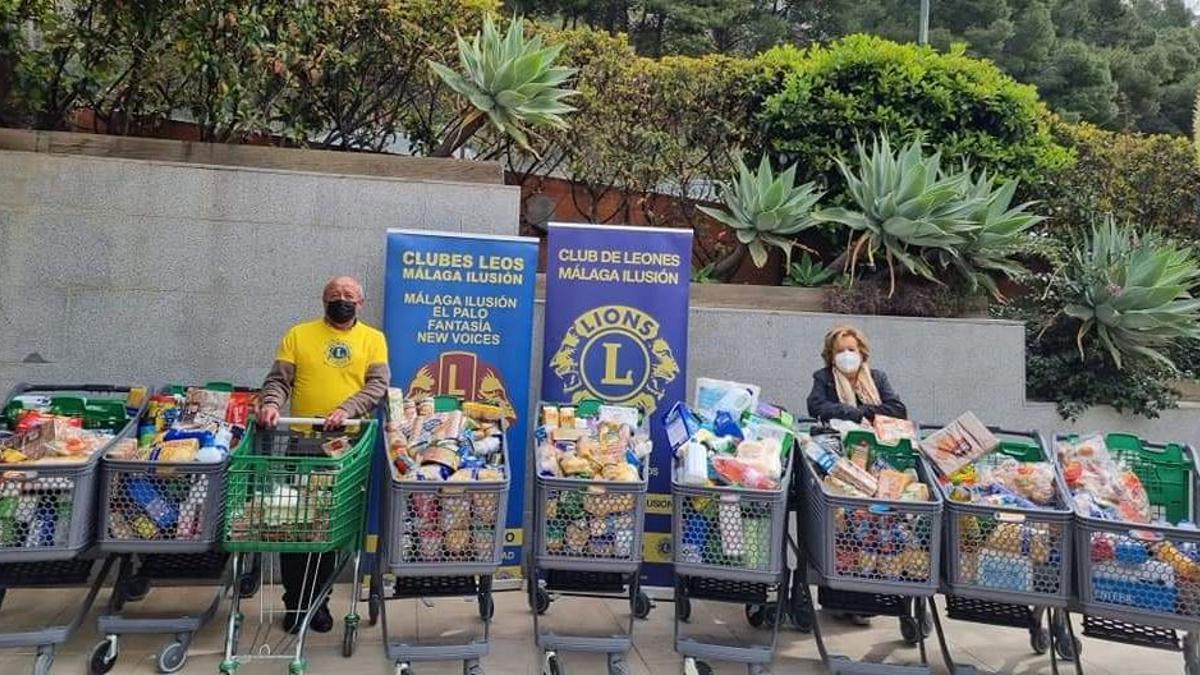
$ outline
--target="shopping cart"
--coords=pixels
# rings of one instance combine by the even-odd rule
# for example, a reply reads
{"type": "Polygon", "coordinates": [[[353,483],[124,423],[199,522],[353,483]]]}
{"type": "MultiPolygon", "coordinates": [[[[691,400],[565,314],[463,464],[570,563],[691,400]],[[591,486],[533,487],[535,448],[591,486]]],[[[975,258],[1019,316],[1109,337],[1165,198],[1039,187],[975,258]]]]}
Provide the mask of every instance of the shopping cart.
{"type": "MultiPolygon", "coordinates": [[[[801,457],[795,477],[802,481],[801,535],[798,548],[809,567],[807,578],[818,586],[818,597],[823,608],[854,613],[898,616],[905,639],[919,647],[921,665],[900,665],[857,662],[828,652],[807,588],[798,578],[799,570],[793,575],[793,594],[796,601],[804,601],[805,608],[793,607],[793,615],[807,616],[822,660],[830,672],[871,674],[900,673],[922,674],[930,672],[925,646],[929,613],[937,609],[924,601],[937,592],[943,503],[930,469],[908,440],[902,440],[895,446],[881,445],[869,431],[850,431],[843,442],[847,447],[867,444],[873,459],[883,455],[891,466],[899,470],[914,469],[930,491],[929,502],[901,501],[842,496],[827,492],[810,457],[801,457]]],[[[950,663],[944,637],[939,634],[943,657],[950,663]]]]}
{"type": "Polygon", "coordinates": [[[762,673],[773,660],[787,596],[788,572],[783,559],[787,533],[787,499],[793,452],[784,447],[783,479],[775,490],[758,490],[736,487],[698,487],[680,484],[673,475],[673,543],[675,586],[674,638],[676,651],[685,658],[685,672],[712,672],[705,659],[745,663],[751,675],[762,673]],[[774,612],[768,622],[772,635],[767,643],[738,645],[705,641],[682,634],[681,624],[690,621],[692,599],[728,602],[763,608],[761,612],[774,612]]]}
{"type": "MultiPolygon", "coordinates": [[[[96,542],[100,551],[117,555],[118,574],[108,604],[97,620],[98,632],[106,637],[93,650],[90,662],[91,673],[101,675],[112,669],[120,653],[120,636],[128,634],[168,634],[172,636],[157,652],[156,664],[159,672],[172,673],[183,668],[193,636],[216,615],[220,602],[231,584],[227,553],[217,550],[225,500],[224,489],[228,458],[219,463],[140,461],[103,457],[100,470],[101,509],[96,542]],[[152,586],[216,586],[210,602],[197,615],[124,616],[125,603],[139,601],[148,594],[152,586]]],[[[207,383],[204,388],[249,394],[255,391],[222,383],[207,383]]],[[[183,394],[184,387],[168,386],[159,394],[183,394]]]]}
{"type": "Polygon", "coordinates": [[[17,412],[27,406],[16,397],[46,397],[52,412],[82,417],[84,428],[109,431],[116,436],[83,463],[47,464],[0,464],[0,603],[8,590],[56,587],[87,587],[87,592],[66,624],[40,627],[26,631],[0,634],[0,648],[37,647],[33,670],[36,675],[44,675],[51,670],[56,646],[65,642],[83,621],[114,564],[110,558],[100,559],[90,550],[95,536],[94,514],[99,458],[120,440],[132,437],[142,409],[127,410],[131,392],[145,392],[145,388],[98,385],[18,385],[7,395],[2,424],[8,427],[17,412]]]}
{"type": "MultiPolygon", "coordinates": [[[[1079,510],[1075,511],[1076,602],[1073,610],[1083,614],[1083,636],[1124,644],[1182,652],[1186,675],[1200,675],[1200,566],[1200,533],[1194,525],[1200,513],[1200,486],[1196,451],[1189,445],[1178,443],[1151,443],[1131,434],[1111,433],[1104,437],[1109,451],[1139,477],[1147,493],[1155,520],[1173,525],[1147,524],[1094,518],[1079,510]]],[[[1074,436],[1058,436],[1055,441],[1076,440],[1074,436]]],[[[1071,637],[1077,651],[1082,646],[1071,637]]]]}
{"type": "Polygon", "coordinates": [[[268,586],[278,586],[280,569],[273,553],[307,553],[306,581],[325,556],[333,556],[333,571],[321,588],[302,587],[301,595],[310,601],[294,635],[281,630],[275,638],[276,621],[285,615],[277,590],[259,592],[258,623],[247,646],[240,645],[245,619],[241,606],[241,593],[234,593],[227,623],[225,653],[219,671],[231,674],[242,662],[258,659],[290,660],[289,669],[294,675],[307,671],[303,648],[312,616],[330,596],[334,581],[353,562],[353,583],[350,612],[344,619],[343,655],[352,655],[358,639],[361,547],[365,529],[366,481],[378,434],[378,423],[374,420],[348,420],[344,431],[317,430],[324,420],[315,418],[281,418],[275,430],[250,426],[242,443],[230,458],[227,477],[223,548],[232,554],[232,579],[244,579],[248,572],[246,554],[261,555],[260,581],[268,586]],[[350,447],[335,456],[328,456],[322,445],[343,436],[349,437],[350,447]]]}
{"type": "MultiPolygon", "coordinates": [[[[647,616],[651,607],[649,598],[640,588],[645,502],[649,474],[643,461],[638,482],[626,482],[535,476],[535,513],[532,525],[533,554],[528,562],[526,575],[530,606],[534,615],[535,642],[540,651],[543,675],[560,675],[566,671],[558,652],[570,651],[606,654],[608,675],[627,675],[631,672],[625,655],[631,647],[635,619],[647,616]],[[628,597],[631,613],[624,633],[602,636],[574,635],[543,631],[540,616],[546,613],[556,595],[601,598],[628,597]]],[[[577,408],[577,417],[595,416],[600,402],[584,401],[577,408]]]]}
{"type": "MultiPolygon", "coordinates": [[[[948,618],[982,624],[1028,630],[1032,650],[1040,655],[1050,651],[1052,672],[1058,673],[1057,658],[1074,659],[1073,641],[1068,633],[1073,512],[1070,492],[1055,467],[1053,503],[1045,508],[993,507],[950,500],[950,486],[939,483],[945,506],[945,548],[942,589],[948,618]]],[[[1012,431],[990,427],[1000,442],[997,449],[974,464],[978,468],[988,468],[1009,457],[1021,462],[1053,462],[1044,440],[1037,431],[1012,431]]],[[[943,631],[936,613],[931,610],[937,631],[943,631]]],[[[922,426],[922,434],[934,431],[941,426],[922,426]]]]}
{"type": "MultiPolygon", "coordinates": [[[[385,651],[397,674],[411,673],[412,662],[462,660],[464,675],[484,675],[480,660],[489,652],[490,624],[494,611],[491,579],[502,561],[509,483],[507,428],[502,424],[501,445],[504,476],[501,480],[444,483],[403,479],[390,464],[391,476],[384,498],[385,520],[382,524],[382,544],[371,581],[371,601],[382,621],[385,651]],[[386,600],[407,598],[460,597],[476,597],[484,634],[466,643],[420,644],[389,637],[386,600]],[[384,569],[397,577],[390,596],[384,597],[384,569]]],[[[458,408],[458,401],[440,402],[438,413],[458,408]]]]}

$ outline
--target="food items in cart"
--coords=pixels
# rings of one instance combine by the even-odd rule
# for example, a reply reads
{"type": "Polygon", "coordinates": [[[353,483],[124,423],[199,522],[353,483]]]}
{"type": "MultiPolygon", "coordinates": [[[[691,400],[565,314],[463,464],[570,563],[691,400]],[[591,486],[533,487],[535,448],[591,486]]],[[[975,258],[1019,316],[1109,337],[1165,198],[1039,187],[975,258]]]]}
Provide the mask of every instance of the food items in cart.
{"type": "MultiPolygon", "coordinates": [[[[776,421],[753,412],[748,409],[737,418],[718,401],[716,393],[710,393],[716,412],[710,416],[692,411],[686,404],[679,402],[663,417],[673,448],[681,436],[688,434],[676,450],[676,480],[684,484],[696,486],[731,486],[762,490],[777,490],[783,477],[784,466],[794,440],[793,432],[776,421]]],[[[734,393],[757,397],[757,386],[709,380],[711,392],[721,391],[732,400],[734,393]]],[[[786,412],[772,406],[764,406],[761,411],[769,414],[777,410],[782,417],[786,412]]],[[[743,401],[738,400],[738,405],[729,407],[740,408],[743,401]]]]}
{"type": "Polygon", "coordinates": [[[892,446],[896,445],[902,440],[907,439],[911,441],[916,441],[916,429],[914,424],[911,420],[896,418],[877,414],[872,422],[872,427],[879,443],[892,446]]]}
{"type": "Polygon", "coordinates": [[[702,417],[712,421],[719,411],[729,412],[737,419],[747,412],[754,412],[758,404],[760,389],[757,385],[701,377],[696,380],[695,410],[702,417]]]}
{"type": "Polygon", "coordinates": [[[963,467],[974,462],[997,447],[1000,442],[972,412],[966,412],[944,427],[931,434],[920,442],[920,447],[926,456],[945,477],[951,475],[963,467]]]}
{"type": "Polygon", "coordinates": [[[1057,449],[1065,480],[1072,493],[1077,507],[1082,513],[1106,520],[1119,520],[1141,523],[1151,523],[1150,503],[1145,489],[1136,473],[1112,456],[1102,436],[1096,435],[1087,437],[1075,442],[1060,442],[1057,449]]]}
{"type": "Polygon", "coordinates": [[[82,429],[79,418],[51,414],[41,411],[31,410],[21,414],[19,425],[22,430],[0,439],[0,461],[6,464],[64,462],[84,462],[97,450],[111,440],[111,434],[93,430],[82,429]]]}
{"type": "Polygon", "coordinates": [[[127,446],[112,449],[107,456],[111,459],[138,461],[181,463],[193,462],[206,464],[223,462],[245,433],[245,425],[249,423],[250,412],[256,405],[256,394],[249,392],[232,392],[193,387],[180,394],[157,394],[151,398],[144,417],[139,422],[137,448],[132,450],[127,446]]]}
{"type": "Polygon", "coordinates": [[[594,416],[581,417],[577,407],[545,405],[543,409],[543,420],[557,421],[558,427],[543,423],[535,432],[538,472],[543,476],[627,482],[641,481],[641,465],[651,448],[648,434],[636,428],[636,421],[641,417],[637,409],[618,406],[600,406],[594,416]]]}
{"type": "Polygon", "coordinates": [[[890,464],[884,455],[872,458],[871,445],[862,438],[845,448],[840,443],[826,444],[819,442],[806,434],[801,434],[800,439],[804,454],[812,463],[828,492],[835,495],[901,501],[929,501],[929,492],[913,468],[898,469],[890,464]],[[840,448],[847,456],[839,455],[833,447],[840,448]]]}
{"type": "Polygon", "coordinates": [[[954,501],[988,506],[1033,509],[1053,507],[1057,504],[1054,467],[1048,462],[1025,462],[1006,456],[996,460],[985,459],[962,468],[945,481],[949,484],[948,497],[954,501]]]}
{"type": "Polygon", "coordinates": [[[389,458],[397,479],[419,481],[442,481],[495,480],[484,476],[503,475],[505,468],[501,440],[503,411],[497,406],[479,402],[466,402],[457,410],[437,412],[432,398],[405,399],[402,390],[391,388],[388,397],[389,418],[384,429],[389,458]]]}

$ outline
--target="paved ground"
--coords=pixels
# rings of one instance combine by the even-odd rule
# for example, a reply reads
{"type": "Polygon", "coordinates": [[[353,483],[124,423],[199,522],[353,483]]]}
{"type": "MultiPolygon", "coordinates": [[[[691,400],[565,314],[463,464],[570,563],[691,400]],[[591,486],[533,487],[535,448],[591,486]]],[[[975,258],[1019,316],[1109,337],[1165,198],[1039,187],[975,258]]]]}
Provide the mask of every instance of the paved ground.
{"type": "MultiPolygon", "coordinates": [[[[948,621],[947,628],[954,657],[989,672],[1029,675],[1051,672],[1048,657],[1031,654],[1025,631],[948,621]]],[[[531,617],[521,593],[497,593],[497,614],[493,625],[491,655],[484,661],[488,675],[529,675],[537,671],[531,617]]],[[[408,600],[388,603],[392,634],[418,632],[423,639],[458,639],[479,629],[474,602],[441,599],[430,608],[408,600]]],[[[900,641],[895,619],[877,619],[869,629],[844,625],[824,618],[828,641],[836,651],[875,661],[913,663],[919,652],[900,641]]],[[[384,656],[379,627],[365,628],[356,654],[351,660],[340,657],[341,631],[316,636],[309,645],[310,673],[348,675],[385,675],[393,671],[384,656]]],[[[1162,675],[1183,672],[1180,655],[1095,641],[1084,641],[1084,669],[1090,675],[1162,675]]],[[[648,620],[636,624],[635,650],[629,656],[634,675],[680,673],[680,660],[672,648],[672,605],[660,602],[648,620]]],[[[43,625],[67,615],[78,594],[63,590],[10,591],[0,614],[0,630],[43,625]]],[[[545,621],[561,630],[602,633],[618,629],[629,605],[618,601],[564,598],[554,603],[545,621]]],[[[770,634],[747,627],[741,607],[695,602],[690,630],[727,640],[760,640],[770,634]]],[[[772,673],[823,673],[812,636],[790,630],[780,632],[778,656],[772,673]]],[[[120,659],[112,672],[130,675],[155,673],[154,654],[165,638],[155,636],[134,636],[123,639],[120,659]]],[[[217,673],[223,642],[224,624],[216,621],[197,636],[183,673],[217,673]]],[[[57,655],[53,673],[86,673],[89,654],[98,639],[93,615],[57,655]]],[[[183,613],[203,604],[209,593],[204,588],[156,589],[136,610],[183,613]]],[[[31,672],[31,650],[0,651],[0,674],[31,672]]],[[[602,659],[568,654],[564,660],[568,673],[603,673],[602,659]]],[[[287,673],[286,661],[246,664],[237,674],[287,673]]],[[[459,664],[419,664],[416,675],[462,673],[459,664]]],[[[257,598],[244,607],[248,617],[247,635],[251,634],[260,609],[257,598]]],[[[335,616],[343,613],[349,593],[348,587],[338,587],[335,616]]],[[[714,663],[716,673],[744,673],[744,667],[714,663]]],[[[940,657],[933,657],[937,672],[945,672],[940,657]]]]}

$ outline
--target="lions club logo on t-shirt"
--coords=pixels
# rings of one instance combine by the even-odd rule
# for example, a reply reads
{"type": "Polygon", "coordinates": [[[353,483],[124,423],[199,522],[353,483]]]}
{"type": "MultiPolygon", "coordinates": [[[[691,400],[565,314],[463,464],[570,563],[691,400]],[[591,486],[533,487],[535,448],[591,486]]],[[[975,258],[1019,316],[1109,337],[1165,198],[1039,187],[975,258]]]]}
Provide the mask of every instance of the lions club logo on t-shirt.
{"type": "Polygon", "coordinates": [[[339,368],[343,368],[349,365],[351,358],[351,347],[345,342],[338,340],[329,343],[326,348],[325,359],[328,365],[339,368]]]}

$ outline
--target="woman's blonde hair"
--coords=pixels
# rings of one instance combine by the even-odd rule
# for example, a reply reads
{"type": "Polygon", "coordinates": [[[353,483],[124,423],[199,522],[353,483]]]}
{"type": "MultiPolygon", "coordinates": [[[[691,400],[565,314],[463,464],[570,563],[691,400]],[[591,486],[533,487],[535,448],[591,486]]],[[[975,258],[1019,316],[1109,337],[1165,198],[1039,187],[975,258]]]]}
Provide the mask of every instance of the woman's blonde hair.
{"type": "Polygon", "coordinates": [[[869,362],[871,348],[865,334],[857,328],[849,325],[842,325],[834,328],[826,334],[822,354],[826,367],[833,367],[833,363],[837,341],[841,338],[847,336],[853,337],[857,342],[864,363],[869,362]]]}

